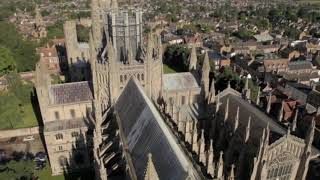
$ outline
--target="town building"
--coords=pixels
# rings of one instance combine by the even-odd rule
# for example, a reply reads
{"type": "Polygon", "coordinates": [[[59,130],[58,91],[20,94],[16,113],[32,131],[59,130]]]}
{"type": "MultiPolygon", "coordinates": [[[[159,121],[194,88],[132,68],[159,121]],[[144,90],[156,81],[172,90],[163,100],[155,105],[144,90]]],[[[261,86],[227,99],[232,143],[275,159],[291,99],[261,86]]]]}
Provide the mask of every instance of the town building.
{"type": "MultiPolygon", "coordinates": [[[[312,146],[315,127],[313,120],[305,138],[296,137],[294,123],[288,130],[269,116],[271,105],[271,99],[267,104],[267,112],[263,112],[256,105],[260,102],[252,102],[247,78],[244,91],[240,93],[229,86],[221,92],[216,93],[214,79],[210,78],[210,65],[208,51],[200,68],[194,46],[189,59],[189,72],[169,74],[164,74],[162,61],[163,49],[159,32],[150,32],[146,37],[143,33],[142,10],[138,7],[129,6],[119,7],[117,1],[91,0],[91,13],[92,23],[89,43],[82,47],[75,39],[76,33],[74,24],[68,21],[65,27],[66,45],[69,65],[76,63],[77,56],[86,61],[81,66],[89,71],[84,81],[51,85],[47,67],[40,61],[37,66],[37,79],[36,88],[44,126],[45,140],[53,175],[75,171],[90,167],[94,168],[96,179],[106,180],[110,177],[116,176],[121,179],[182,179],[219,179],[249,179],[253,180],[278,179],[300,180],[306,178],[310,160],[317,157],[320,152],[312,146]]],[[[78,79],[79,73],[71,73],[72,79],[78,79]]]]}

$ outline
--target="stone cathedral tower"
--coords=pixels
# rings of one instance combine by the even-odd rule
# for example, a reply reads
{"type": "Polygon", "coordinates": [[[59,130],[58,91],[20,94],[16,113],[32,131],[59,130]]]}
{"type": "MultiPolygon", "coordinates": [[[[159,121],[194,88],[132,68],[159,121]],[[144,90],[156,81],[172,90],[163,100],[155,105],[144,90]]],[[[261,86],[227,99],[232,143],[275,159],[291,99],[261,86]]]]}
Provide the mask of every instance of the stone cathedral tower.
{"type": "Polygon", "coordinates": [[[117,98],[128,81],[133,76],[139,80],[147,93],[153,100],[157,99],[161,91],[162,83],[162,49],[160,37],[154,34],[149,34],[147,38],[147,44],[143,37],[142,10],[139,8],[127,7],[123,8],[119,8],[116,1],[102,1],[92,0],[92,31],[90,44],[91,62],[91,66],[93,78],[94,92],[95,99],[101,104],[102,113],[111,106],[117,98]]]}

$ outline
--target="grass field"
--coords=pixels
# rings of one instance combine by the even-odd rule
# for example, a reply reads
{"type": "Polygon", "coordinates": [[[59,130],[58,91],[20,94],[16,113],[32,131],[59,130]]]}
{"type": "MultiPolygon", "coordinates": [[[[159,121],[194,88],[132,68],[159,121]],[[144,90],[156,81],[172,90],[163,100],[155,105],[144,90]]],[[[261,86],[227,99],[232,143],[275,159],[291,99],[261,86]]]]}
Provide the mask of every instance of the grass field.
{"type": "Polygon", "coordinates": [[[39,177],[39,180],[65,180],[65,179],[64,175],[55,176],[51,176],[51,170],[50,166],[46,166],[43,170],[39,171],[37,171],[36,170],[35,175],[39,177]]]}
{"type": "Polygon", "coordinates": [[[175,73],[176,73],[176,71],[167,65],[165,64],[163,64],[163,66],[164,74],[175,73]]]}

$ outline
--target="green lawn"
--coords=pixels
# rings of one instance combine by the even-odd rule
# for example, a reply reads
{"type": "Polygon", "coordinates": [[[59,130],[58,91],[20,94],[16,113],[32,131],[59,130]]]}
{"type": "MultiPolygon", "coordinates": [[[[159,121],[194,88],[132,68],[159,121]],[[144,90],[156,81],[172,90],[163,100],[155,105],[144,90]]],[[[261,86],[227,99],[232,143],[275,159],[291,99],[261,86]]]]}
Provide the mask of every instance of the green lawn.
{"type": "Polygon", "coordinates": [[[38,122],[33,108],[32,102],[37,101],[35,100],[32,101],[33,85],[29,83],[26,84],[21,82],[13,76],[12,81],[12,85],[10,85],[9,90],[5,92],[0,92],[0,129],[13,129],[20,128],[33,127],[38,126],[38,122]]]}
{"type": "Polygon", "coordinates": [[[39,177],[39,180],[62,180],[66,179],[64,177],[64,175],[54,176],[51,175],[51,170],[50,166],[47,165],[44,169],[40,171],[36,171],[35,174],[35,175],[39,177]]]}
{"type": "Polygon", "coordinates": [[[164,74],[175,73],[176,73],[176,71],[167,65],[165,64],[163,64],[163,66],[164,74]]]}

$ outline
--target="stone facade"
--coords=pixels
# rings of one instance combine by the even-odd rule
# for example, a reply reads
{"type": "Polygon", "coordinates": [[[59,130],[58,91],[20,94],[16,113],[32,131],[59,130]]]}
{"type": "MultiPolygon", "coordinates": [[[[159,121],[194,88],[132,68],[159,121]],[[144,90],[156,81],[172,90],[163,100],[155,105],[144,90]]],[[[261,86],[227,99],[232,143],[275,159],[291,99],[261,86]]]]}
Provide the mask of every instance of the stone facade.
{"type": "Polygon", "coordinates": [[[248,82],[241,94],[229,87],[222,92],[216,94],[214,79],[209,79],[210,67],[208,53],[206,51],[202,67],[198,67],[196,52],[194,47],[190,57],[190,72],[163,75],[162,57],[163,53],[160,35],[156,32],[150,32],[147,37],[143,37],[142,9],[135,7],[119,8],[116,0],[92,0],[92,21],[90,37],[84,53],[76,39],[75,22],[69,21],[64,24],[69,66],[74,65],[79,57],[83,57],[85,62],[80,67],[76,66],[69,70],[76,81],[83,77],[76,72],[83,67],[89,70],[89,75],[85,77],[90,81],[73,82],[55,85],[51,85],[48,71],[41,60],[37,66],[37,77],[36,88],[42,117],[44,124],[44,134],[51,167],[54,175],[90,167],[94,167],[96,179],[106,180],[116,174],[126,179],[168,179],[165,165],[170,161],[170,166],[177,167],[175,173],[169,169],[173,179],[249,179],[283,179],[296,180],[305,179],[310,160],[320,154],[312,145],[314,130],[314,123],[310,128],[308,135],[305,140],[297,137],[282,127],[251,103],[248,82]],[[171,156],[162,158],[162,152],[171,156]]]}

